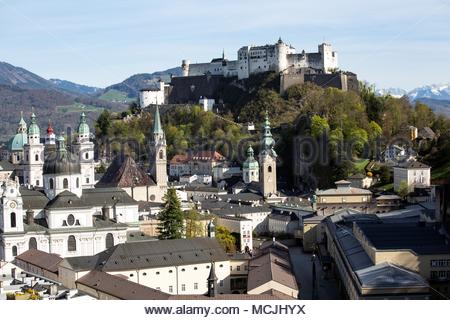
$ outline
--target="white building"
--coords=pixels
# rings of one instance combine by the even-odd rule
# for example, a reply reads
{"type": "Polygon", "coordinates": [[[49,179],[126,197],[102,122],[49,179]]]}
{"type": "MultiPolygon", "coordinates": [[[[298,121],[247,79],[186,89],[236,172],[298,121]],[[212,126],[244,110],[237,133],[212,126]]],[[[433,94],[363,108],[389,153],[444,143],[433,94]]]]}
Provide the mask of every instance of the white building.
{"type": "Polygon", "coordinates": [[[160,81],[159,83],[158,81],[157,87],[154,87],[140,90],[139,97],[140,107],[143,109],[151,105],[161,105],[165,104],[166,96],[165,92],[165,88],[169,86],[164,83],[165,82],[160,81]]]}
{"type": "Polygon", "coordinates": [[[199,104],[200,104],[204,112],[205,111],[213,111],[213,108],[215,104],[215,99],[209,99],[205,97],[201,97],[199,100],[199,104]]]}
{"type": "Polygon", "coordinates": [[[430,186],[431,172],[431,167],[417,161],[411,161],[400,164],[394,168],[394,190],[397,191],[400,189],[402,182],[406,182],[409,192],[413,192],[415,187],[426,187],[430,186]]]}
{"type": "Polygon", "coordinates": [[[210,274],[212,263],[214,268],[217,279],[217,294],[230,293],[230,259],[216,239],[206,238],[194,238],[192,239],[182,239],[158,241],[143,241],[118,245],[102,253],[102,261],[88,257],[67,258],[59,266],[59,277],[64,286],[71,288],[75,288],[75,282],[93,269],[122,277],[130,281],[173,295],[179,295],[204,294],[208,292],[207,280],[210,274]]]}
{"type": "Polygon", "coordinates": [[[58,146],[57,150],[45,159],[43,170],[43,190],[37,190],[21,187],[18,180],[8,180],[3,182],[0,203],[0,260],[11,261],[16,256],[31,248],[59,255],[63,257],[70,256],[93,255],[117,243],[124,243],[127,239],[127,233],[138,229],[138,203],[129,197],[122,189],[82,189],[81,180],[81,167],[78,157],[69,152],[65,147],[64,138],[60,136],[57,140],[58,146]]]}
{"type": "Polygon", "coordinates": [[[280,38],[276,44],[257,46],[245,46],[239,49],[237,53],[237,60],[230,60],[226,59],[224,54],[219,58],[215,58],[209,63],[201,63],[191,64],[189,60],[182,60],[182,68],[183,76],[194,76],[207,74],[218,75],[222,75],[226,77],[236,76],[240,79],[248,78],[250,75],[269,71],[282,72],[291,68],[295,69],[308,68],[318,69],[325,73],[329,73],[338,68],[338,58],[337,53],[333,50],[331,45],[323,43],[318,46],[318,52],[312,53],[305,53],[305,50],[297,54],[294,47],[283,42],[280,38]]]}
{"type": "Polygon", "coordinates": [[[253,251],[253,241],[252,237],[253,229],[253,223],[250,219],[243,217],[223,216],[217,217],[217,225],[225,227],[233,233],[239,233],[239,244],[238,251],[244,252],[253,251]]]}

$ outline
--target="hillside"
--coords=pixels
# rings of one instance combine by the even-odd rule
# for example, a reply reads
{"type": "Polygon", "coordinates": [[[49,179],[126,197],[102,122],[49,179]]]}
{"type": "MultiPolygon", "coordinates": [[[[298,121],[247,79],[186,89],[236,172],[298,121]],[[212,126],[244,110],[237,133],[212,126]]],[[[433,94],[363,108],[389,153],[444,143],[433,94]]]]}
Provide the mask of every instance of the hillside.
{"type": "MultiPolygon", "coordinates": [[[[181,67],[177,67],[152,73],[145,73],[133,75],[122,82],[117,84],[112,85],[106,88],[105,89],[103,94],[107,94],[110,90],[115,90],[117,94],[133,99],[137,98],[139,94],[139,90],[146,88],[150,86],[160,80],[167,82],[170,80],[170,75],[177,76],[181,75],[181,67]]],[[[118,98],[114,95],[114,99],[118,98]]]]}
{"type": "Polygon", "coordinates": [[[5,62],[0,62],[0,85],[6,85],[15,86],[24,89],[48,89],[52,87],[52,83],[49,81],[27,70],[20,67],[17,67],[5,62]]]}
{"type": "Polygon", "coordinates": [[[441,100],[426,98],[420,98],[416,100],[429,106],[435,113],[439,114],[443,114],[449,117],[450,117],[450,100],[441,100]]]}
{"type": "Polygon", "coordinates": [[[57,79],[50,79],[49,81],[58,89],[64,90],[73,93],[81,95],[86,95],[93,96],[98,94],[102,92],[104,90],[100,88],[77,84],[69,81],[57,79]]]}

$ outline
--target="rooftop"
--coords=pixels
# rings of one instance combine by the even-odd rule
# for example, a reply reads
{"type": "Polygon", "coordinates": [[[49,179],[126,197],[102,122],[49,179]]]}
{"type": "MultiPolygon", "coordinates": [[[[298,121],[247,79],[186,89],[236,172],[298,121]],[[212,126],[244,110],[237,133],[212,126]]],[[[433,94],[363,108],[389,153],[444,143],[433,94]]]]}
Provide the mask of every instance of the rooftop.
{"type": "Polygon", "coordinates": [[[58,272],[58,265],[63,259],[58,255],[45,252],[34,249],[30,249],[15,257],[16,260],[20,260],[49,271],[54,273],[58,272]]]}

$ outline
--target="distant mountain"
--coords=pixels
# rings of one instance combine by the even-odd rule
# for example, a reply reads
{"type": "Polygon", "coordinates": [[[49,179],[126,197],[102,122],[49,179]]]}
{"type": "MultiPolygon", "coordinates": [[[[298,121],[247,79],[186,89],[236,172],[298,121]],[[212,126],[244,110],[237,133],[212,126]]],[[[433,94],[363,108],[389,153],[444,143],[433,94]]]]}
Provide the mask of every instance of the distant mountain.
{"type": "Polygon", "coordinates": [[[450,101],[450,84],[441,84],[439,85],[429,85],[417,88],[408,93],[408,96],[412,101],[420,99],[428,99],[439,100],[450,101]]]}
{"type": "Polygon", "coordinates": [[[52,87],[52,83],[49,81],[31,72],[20,67],[17,67],[5,62],[0,62],[0,85],[6,85],[15,86],[24,89],[47,89],[52,87]]]}
{"type": "Polygon", "coordinates": [[[120,83],[112,85],[104,89],[104,94],[108,94],[108,91],[115,90],[115,92],[120,92],[124,94],[129,98],[137,98],[139,94],[139,90],[146,88],[153,85],[160,80],[165,82],[169,82],[171,76],[181,76],[182,72],[181,66],[175,68],[167,69],[167,70],[150,73],[137,74],[130,77],[120,83]]]}
{"type": "Polygon", "coordinates": [[[98,94],[102,92],[104,90],[100,88],[77,84],[69,81],[57,79],[50,79],[49,81],[57,88],[77,94],[88,95],[93,96],[98,94]]]}
{"type": "Polygon", "coordinates": [[[450,100],[443,100],[424,98],[420,98],[415,100],[425,104],[429,106],[435,113],[444,114],[449,117],[450,117],[450,100]]]}
{"type": "Polygon", "coordinates": [[[20,111],[24,111],[27,118],[31,112],[34,109],[42,130],[46,127],[48,120],[51,119],[56,129],[61,131],[67,124],[74,125],[78,122],[79,115],[81,111],[85,111],[91,124],[97,118],[99,113],[105,108],[115,111],[122,111],[126,109],[127,105],[119,103],[114,103],[102,100],[87,93],[97,91],[96,88],[92,88],[61,80],[55,81],[47,80],[23,68],[14,66],[5,62],[0,62],[0,141],[7,141],[15,131],[19,118],[20,111]]]}
{"type": "Polygon", "coordinates": [[[408,93],[406,90],[399,88],[388,88],[386,89],[378,89],[376,90],[376,94],[382,96],[386,95],[390,95],[393,97],[399,98],[402,97],[408,93]]]}

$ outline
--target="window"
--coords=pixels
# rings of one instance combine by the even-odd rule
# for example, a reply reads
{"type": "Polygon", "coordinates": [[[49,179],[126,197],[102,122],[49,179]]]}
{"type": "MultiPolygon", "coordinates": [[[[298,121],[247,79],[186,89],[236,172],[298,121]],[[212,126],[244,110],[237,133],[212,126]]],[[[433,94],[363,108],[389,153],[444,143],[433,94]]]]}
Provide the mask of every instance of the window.
{"type": "Polygon", "coordinates": [[[113,247],[114,245],[114,238],[112,234],[110,233],[109,232],[106,236],[106,241],[105,239],[106,245],[106,247],[107,249],[113,247]]]}
{"type": "Polygon", "coordinates": [[[144,271],[143,276],[147,276],[147,273],[145,272],[144,271]]]}
{"type": "Polygon", "coordinates": [[[172,293],[173,291],[173,286],[169,286],[169,293],[172,293]]]}
{"type": "Polygon", "coordinates": [[[158,271],[157,270],[156,275],[159,275],[161,273],[158,271]]]}
{"type": "Polygon", "coordinates": [[[80,183],[79,178],[76,178],[76,188],[79,188],[80,187],[80,183]]]}
{"type": "Polygon", "coordinates": [[[36,186],[39,186],[40,182],[39,180],[36,180],[36,186]]]}
{"type": "Polygon", "coordinates": [[[13,246],[12,249],[12,254],[14,257],[17,256],[17,246],[13,246]]]}
{"type": "Polygon", "coordinates": [[[63,188],[67,189],[69,187],[68,184],[68,179],[66,178],[64,178],[63,183],[63,188]]]}
{"type": "Polygon", "coordinates": [[[29,249],[36,249],[37,251],[37,243],[36,238],[33,237],[29,239],[29,249]]]}
{"type": "Polygon", "coordinates": [[[89,153],[85,153],[85,159],[89,159],[89,153]]]}
{"type": "Polygon", "coordinates": [[[181,291],[185,291],[186,289],[186,285],[184,284],[182,284],[181,289],[181,291]]]}
{"type": "Polygon", "coordinates": [[[232,265],[231,267],[230,265],[230,271],[234,270],[233,269],[232,265]]]}
{"type": "Polygon", "coordinates": [[[223,279],[222,281],[221,279],[219,283],[220,287],[223,287],[224,283],[223,279]]]}
{"type": "Polygon", "coordinates": [[[186,270],[184,268],[180,270],[183,272],[186,270]]]}
{"type": "Polygon", "coordinates": [[[237,271],[240,271],[240,266],[238,266],[236,267],[237,271]]]}
{"type": "Polygon", "coordinates": [[[71,214],[70,214],[67,219],[67,223],[69,226],[73,226],[75,222],[75,219],[73,215],[71,214]]]}
{"type": "Polygon", "coordinates": [[[89,178],[86,178],[86,183],[90,183],[90,182],[89,178]]]}
{"type": "Polygon", "coordinates": [[[272,171],[272,166],[268,166],[268,172],[271,173],[272,171]]]}
{"type": "Polygon", "coordinates": [[[10,222],[11,228],[15,228],[16,226],[16,213],[14,212],[12,212],[10,216],[10,222]]]}
{"type": "Polygon", "coordinates": [[[197,290],[198,288],[198,283],[194,283],[194,290],[197,290]]]}
{"type": "Polygon", "coordinates": [[[50,178],[49,181],[49,187],[50,189],[54,189],[54,182],[53,178],[50,178]]]}
{"type": "Polygon", "coordinates": [[[133,277],[134,275],[135,274],[130,274],[130,277],[133,277]]]}
{"type": "Polygon", "coordinates": [[[68,239],[68,250],[69,252],[73,252],[77,250],[76,247],[76,240],[74,236],[72,235],[70,235],[68,239]]]}
{"type": "Polygon", "coordinates": [[[159,154],[159,158],[160,160],[164,159],[164,155],[163,150],[160,150],[159,154]]]}
{"type": "Polygon", "coordinates": [[[169,270],[169,273],[173,273],[173,270],[169,270]]]}
{"type": "Polygon", "coordinates": [[[35,156],[35,161],[39,161],[39,156],[37,153],[35,156]]]}

